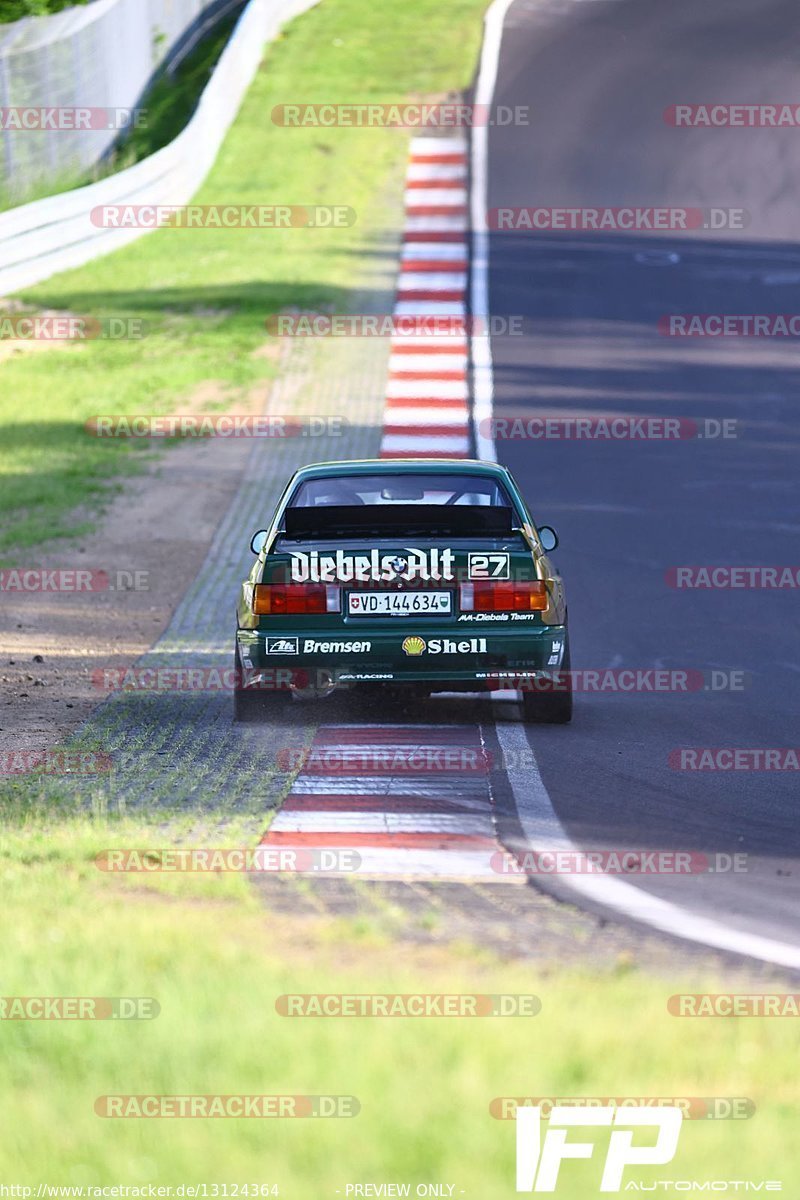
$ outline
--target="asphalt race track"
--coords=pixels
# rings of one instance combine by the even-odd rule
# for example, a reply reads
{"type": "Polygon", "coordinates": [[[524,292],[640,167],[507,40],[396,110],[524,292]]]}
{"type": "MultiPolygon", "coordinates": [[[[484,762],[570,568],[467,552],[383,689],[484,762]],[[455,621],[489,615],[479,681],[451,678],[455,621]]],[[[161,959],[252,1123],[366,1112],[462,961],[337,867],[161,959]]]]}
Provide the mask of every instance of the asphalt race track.
{"type": "Polygon", "coordinates": [[[658,334],[658,319],[670,313],[770,314],[792,312],[800,283],[797,206],[800,142],[798,129],[678,129],[665,122],[663,111],[675,103],[791,101],[796,91],[798,13],[791,0],[580,0],[515,0],[505,19],[495,103],[530,107],[530,124],[491,128],[488,139],[488,206],[693,206],[746,209],[746,229],[671,233],[491,232],[488,299],[494,316],[523,316],[524,337],[493,337],[495,417],[650,416],[737,421],[735,439],[579,441],[497,438],[497,456],[520,480],[538,521],[556,526],[562,543],[555,556],[568,587],[574,669],[654,667],[744,673],[742,690],[579,695],[572,727],[528,731],[554,810],[573,841],[582,848],[626,846],[747,855],[746,871],[679,878],[641,876],[635,885],[737,928],[800,945],[800,831],[797,772],[672,770],[667,757],[679,747],[790,747],[796,744],[800,706],[800,632],[796,590],[677,590],[666,583],[665,572],[676,565],[796,565],[800,560],[798,359],[788,339],[669,338],[658,334]]]}

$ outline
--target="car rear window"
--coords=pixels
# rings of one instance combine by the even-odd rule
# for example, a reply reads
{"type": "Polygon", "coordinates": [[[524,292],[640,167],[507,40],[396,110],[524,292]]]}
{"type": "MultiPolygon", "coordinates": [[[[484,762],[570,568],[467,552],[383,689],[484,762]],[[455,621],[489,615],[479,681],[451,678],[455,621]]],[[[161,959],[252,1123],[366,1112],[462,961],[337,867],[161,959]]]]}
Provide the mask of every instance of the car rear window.
{"type": "Polygon", "coordinates": [[[289,501],[289,507],[403,505],[449,505],[511,508],[512,504],[504,487],[492,478],[467,474],[387,474],[341,476],[311,479],[302,483],[289,501]]]}

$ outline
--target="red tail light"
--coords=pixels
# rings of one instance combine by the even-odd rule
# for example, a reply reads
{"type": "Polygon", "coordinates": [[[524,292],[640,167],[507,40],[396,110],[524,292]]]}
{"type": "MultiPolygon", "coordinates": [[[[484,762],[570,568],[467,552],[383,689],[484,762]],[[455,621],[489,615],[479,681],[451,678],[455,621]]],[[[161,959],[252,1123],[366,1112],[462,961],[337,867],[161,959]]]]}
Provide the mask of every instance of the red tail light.
{"type": "Polygon", "coordinates": [[[462,611],[488,612],[525,611],[545,611],[550,601],[544,581],[519,581],[476,581],[460,584],[460,606],[462,611]]]}
{"type": "Polygon", "coordinates": [[[254,586],[252,608],[255,615],[284,615],[288,614],[303,615],[322,614],[341,611],[340,587],[323,584],[258,584],[254,586]]]}

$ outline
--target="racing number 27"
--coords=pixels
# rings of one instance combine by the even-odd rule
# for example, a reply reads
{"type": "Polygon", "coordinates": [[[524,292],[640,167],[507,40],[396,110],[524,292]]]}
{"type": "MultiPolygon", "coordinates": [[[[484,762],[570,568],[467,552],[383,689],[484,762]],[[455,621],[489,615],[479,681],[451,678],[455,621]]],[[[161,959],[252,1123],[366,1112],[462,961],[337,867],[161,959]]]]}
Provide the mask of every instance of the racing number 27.
{"type": "Polygon", "coordinates": [[[469,555],[469,578],[474,579],[486,578],[499,579],[509,579],[509,553],[500,553],[478,554],[474,553],[469,555]]]}

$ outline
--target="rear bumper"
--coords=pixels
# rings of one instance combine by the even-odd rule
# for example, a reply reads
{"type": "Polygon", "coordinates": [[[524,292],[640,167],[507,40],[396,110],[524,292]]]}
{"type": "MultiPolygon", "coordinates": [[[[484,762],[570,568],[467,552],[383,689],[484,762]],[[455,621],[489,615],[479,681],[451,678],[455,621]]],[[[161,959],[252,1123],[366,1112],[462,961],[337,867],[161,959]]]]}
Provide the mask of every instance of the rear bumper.
{"type": "Polygon", "coordinates": [[[436,630],[427,625],[420,634],[385,629],[315,633],[283,631],[279,634],[268,634],[260,630],[237,630],[237,643],[247,685],[266,679],[276,679],[276,687],[302,686],[324,675],[333,685],[346,687],[366,683],[409,683],[463,686],[469,684],[502,686],[544,671],[557,671],[562,664],[566,643],[566,626],[526,625],[520,628],[498,627],[493,622],[491,626],[436,630]]]}

